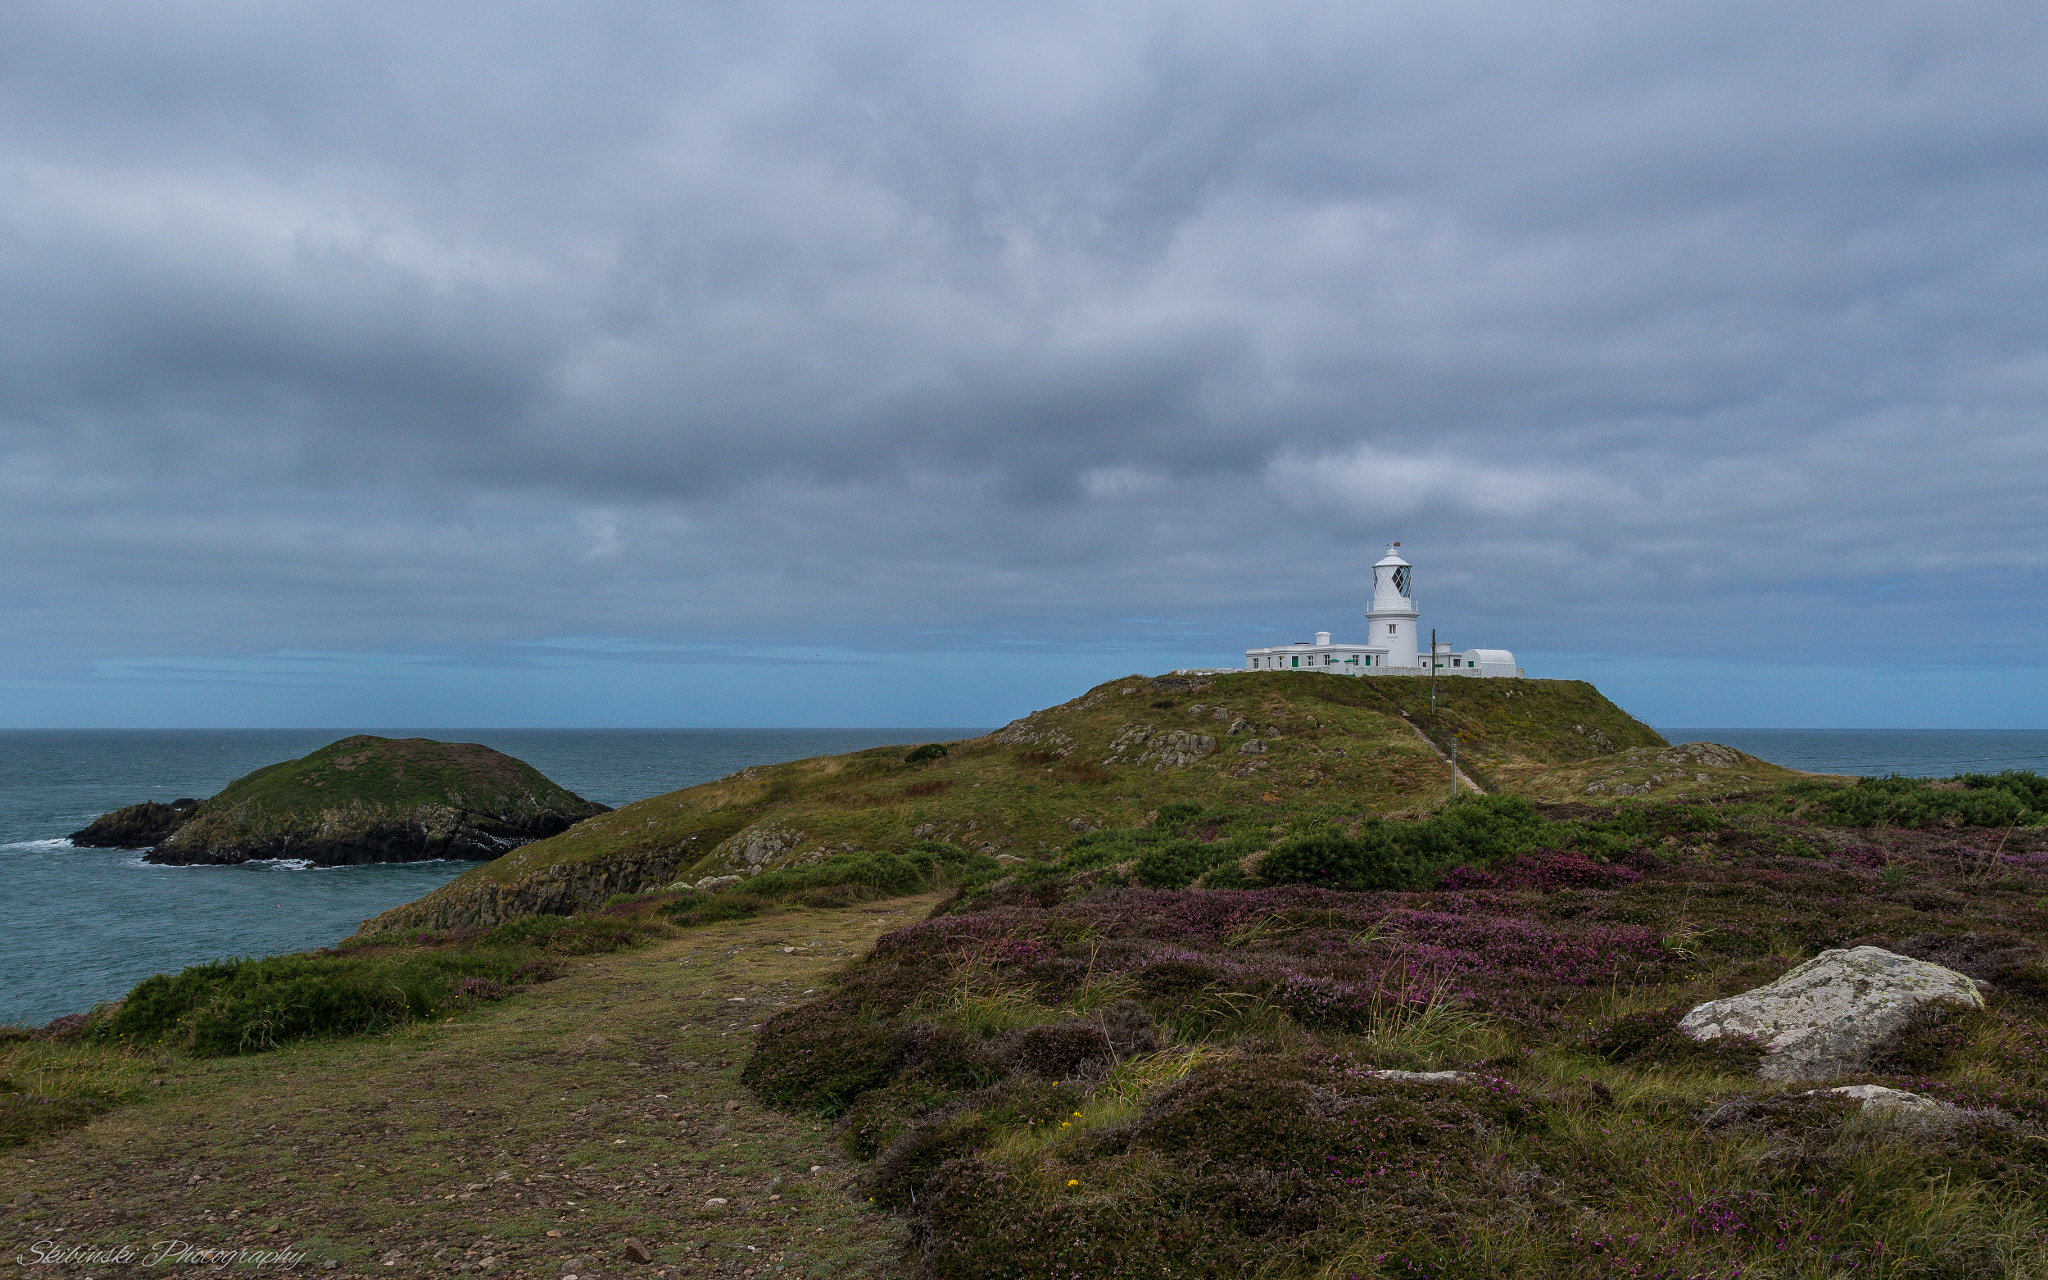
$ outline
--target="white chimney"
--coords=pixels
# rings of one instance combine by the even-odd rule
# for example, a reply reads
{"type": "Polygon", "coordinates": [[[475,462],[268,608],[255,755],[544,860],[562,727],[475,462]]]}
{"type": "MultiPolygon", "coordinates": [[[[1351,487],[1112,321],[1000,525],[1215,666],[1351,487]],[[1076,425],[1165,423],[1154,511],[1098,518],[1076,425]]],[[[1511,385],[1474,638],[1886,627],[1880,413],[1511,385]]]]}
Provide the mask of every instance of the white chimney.
{"type": "Polygon", "coordinates": [[[1331,641],[1331,633],[1326,631],[1320,631],[1314,634],[1316,637],[1315,642],[1317,646],[1328,646],[1331,641]]]}

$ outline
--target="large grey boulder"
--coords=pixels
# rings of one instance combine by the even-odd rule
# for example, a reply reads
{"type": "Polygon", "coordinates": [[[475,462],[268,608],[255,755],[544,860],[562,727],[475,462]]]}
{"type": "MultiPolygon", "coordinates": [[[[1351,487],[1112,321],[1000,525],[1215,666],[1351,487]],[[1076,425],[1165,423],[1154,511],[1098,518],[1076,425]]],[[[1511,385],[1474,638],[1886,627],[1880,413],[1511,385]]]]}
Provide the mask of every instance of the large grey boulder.
{"type": "Polygon", "coordinates": [[[1766,986],[1694,1007],[1680,1023],[1681,1032],[1698,1041],[1740,1034],[1762,1041],[1766,1052],[1759,1071],[1764,1078],[1790,1081],[1823,1080],[1866,1069],[1874,1053],[1892,1040],[1916,1012],[1926,1007],[1980,1008],[1985,1004],[1974,980],[1958,972],[1871,946],[1824,951],[1766,986]]]}

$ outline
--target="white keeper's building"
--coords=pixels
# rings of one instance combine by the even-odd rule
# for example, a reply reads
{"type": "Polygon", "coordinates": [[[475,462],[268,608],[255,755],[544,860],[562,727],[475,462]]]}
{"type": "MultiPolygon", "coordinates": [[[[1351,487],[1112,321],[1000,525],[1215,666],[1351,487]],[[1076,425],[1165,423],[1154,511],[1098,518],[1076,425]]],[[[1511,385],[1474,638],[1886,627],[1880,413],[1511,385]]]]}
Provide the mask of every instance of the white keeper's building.
{"type": "Polygon", "coordinates": [[[1448,642],[1436,642],[1434,654],[1426,657],[1420,651],[1417,623],[1419,613],[1412,595],[1412,566],[1400,556],[1397,541],[1374,567],[1374,594],[1367,617],[1369,635],[1364,643],[1332,643],[1331,632],[1318,632],[1314,641],[1246,650],[1246,669],[1314,671],[1348,675],[1430,675],[1433,661],[1435,674],[1480,677],[1522,677],[1511,651],[1496,649],[1455,650],[1448,642]]]}

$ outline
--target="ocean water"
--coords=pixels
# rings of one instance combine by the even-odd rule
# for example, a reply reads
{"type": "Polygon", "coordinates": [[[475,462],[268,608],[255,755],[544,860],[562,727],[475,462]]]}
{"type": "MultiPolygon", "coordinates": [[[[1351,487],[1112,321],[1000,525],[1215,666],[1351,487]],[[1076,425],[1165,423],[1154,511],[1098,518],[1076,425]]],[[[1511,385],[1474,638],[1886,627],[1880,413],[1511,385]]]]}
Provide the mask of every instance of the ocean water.
{"type": "Polygon", "coordinates": [[[262,766],[305,754],[353,732],[479,742],[523,759],[580,796],[616,807],[757,765],[885,745],[954,740],[986,732],[970,728],[792,730],[447,730],[0,731],[0,1024],[38,1024],[119,996],[144,977],[228,956],[277,954],[333,944],[373,915],[426,893],[474,864],[446,861],[321,869],[276,862],[227,867],[153,867],[132,851],[73,848],[64,837],[110,809],[141,801],[210,796],[233,779],[262,766]]]}
{"type": "Polygon", "coordinates": [[[1671,743],[1694,741],[1718,742],[1785,767],[1819,773],[1879,776],[1894,774],[1922,777],[1944,777],[1962,773],[1992,773],[2024,769],[2048,774],[2048,730],[1844,730],[1673,728],[1657,729],[1671,743]]]}

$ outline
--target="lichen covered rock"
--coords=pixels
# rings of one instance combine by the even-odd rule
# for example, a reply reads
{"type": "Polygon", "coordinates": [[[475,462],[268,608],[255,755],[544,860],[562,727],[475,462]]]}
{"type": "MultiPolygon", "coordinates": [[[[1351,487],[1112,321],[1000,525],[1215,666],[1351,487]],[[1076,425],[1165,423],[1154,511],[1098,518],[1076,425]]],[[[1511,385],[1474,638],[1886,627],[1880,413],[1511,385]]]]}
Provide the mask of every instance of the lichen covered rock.
{"type": "Polygon", "coordinates": [[[1975,1009],[1985,1004],[1975,982],[1959,972],[1870,946],[1825,951],[1761,988],[1696,1006],[1679,1023],[1681,1033],[1701,1042],[1739,1035],[1757,1039],[1766,1050],[1758,1074],[1777,1080],[1822,1080],[1866,1069],[1875,1053],[1893,1039],[1921,1009],[1975,1009]]]}

